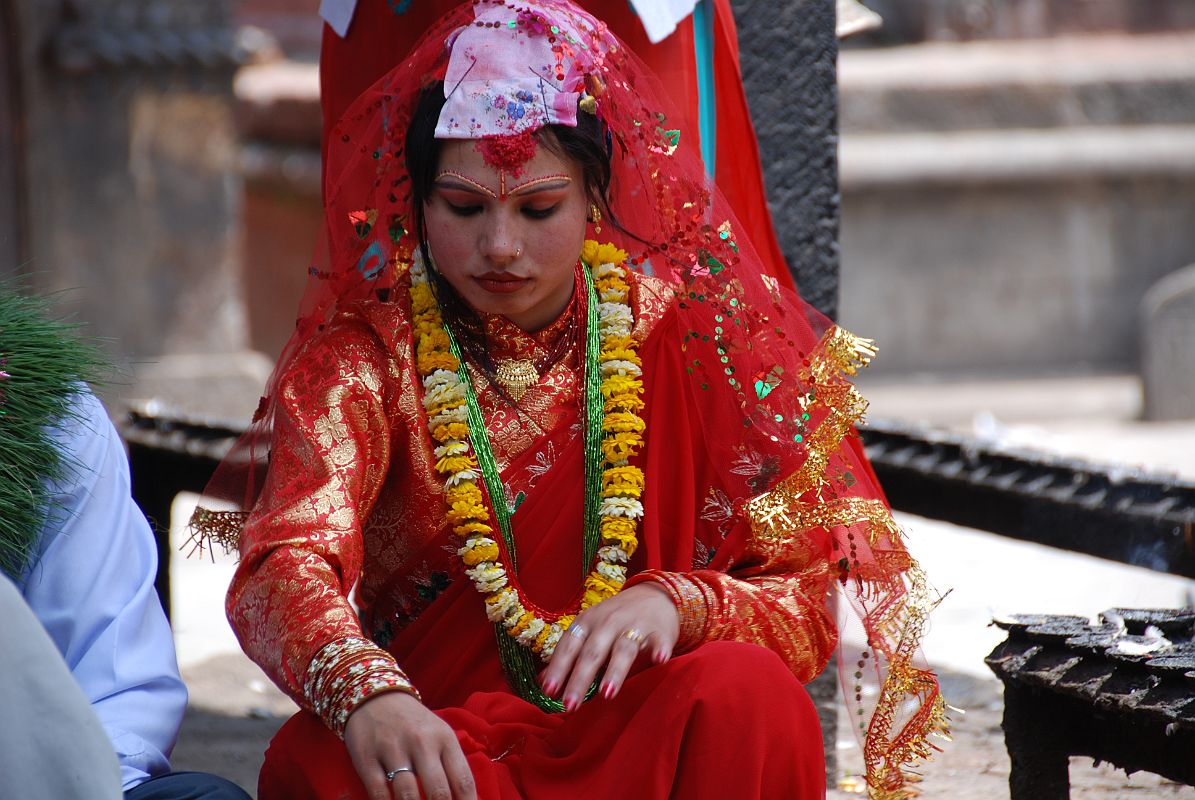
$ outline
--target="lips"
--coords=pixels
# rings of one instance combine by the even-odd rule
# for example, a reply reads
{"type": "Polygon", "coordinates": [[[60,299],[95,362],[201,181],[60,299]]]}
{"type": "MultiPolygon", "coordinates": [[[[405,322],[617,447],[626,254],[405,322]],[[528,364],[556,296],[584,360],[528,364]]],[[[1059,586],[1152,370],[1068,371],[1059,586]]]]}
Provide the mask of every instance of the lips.
{"type": "Polygon", "coordinates": [[[521,277],[507,273],[490,272],[475,277],[474,279],[480,287],[489,292],[499,294],[507,294],[519,291],[529,282],[528,278],[521,277]]]}

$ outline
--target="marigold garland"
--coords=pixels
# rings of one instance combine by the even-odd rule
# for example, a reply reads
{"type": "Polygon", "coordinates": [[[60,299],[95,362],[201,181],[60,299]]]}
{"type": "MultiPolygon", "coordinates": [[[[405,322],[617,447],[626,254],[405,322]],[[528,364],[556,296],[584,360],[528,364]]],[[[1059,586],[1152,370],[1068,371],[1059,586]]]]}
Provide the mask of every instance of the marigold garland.
{"type": "MultiPolygon", "coordinates": [[[[538,616],[524,594],[495,536],[492,513],[479,486],[481,472],[470,439],[465,387],[460,376],[460,361],[451,351],[450,340],[424,266],[417,257],[411,268],[411,297],[415,331],[417,369],[424,384],[423,404],[428,417],[428,427],[435,444],[436,470],[445,480],[446,517],[463,544],[457,551],[475,588],[484,596],[489,620],[501,624],[509,636],[547,661],[576,615],[538,616]]],[[[638,521],[642,518],[645,475],[628,461],[643,449],[646,424],[637,412],[643,409],[642,362],[631,334],[634,318],[630,305],[625,252],[612,245],[586,241],[581,260],[589,266],[598,298],[600,389],[604,404],[601,446],[603,461],[599,515],[601,542],[595,566],[585,579],[580,611],[616,594],[626,581],[626,565],[638,547],[638,521]]]]}

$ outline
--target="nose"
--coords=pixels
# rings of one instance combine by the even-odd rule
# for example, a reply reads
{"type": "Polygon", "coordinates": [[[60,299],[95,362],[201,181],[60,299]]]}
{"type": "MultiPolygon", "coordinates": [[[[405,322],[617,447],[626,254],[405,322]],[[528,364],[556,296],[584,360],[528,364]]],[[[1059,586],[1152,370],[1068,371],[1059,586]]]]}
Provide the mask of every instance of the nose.
{"type": "Polygon", "coordinates": [[[490,214],[489,213],[481,244],[481,253],[488,261],[497,266],[506,266],[514,262],[522,253],[522,247],[519,241],[519,227],[506,209],[500,209],[490,214]]]}

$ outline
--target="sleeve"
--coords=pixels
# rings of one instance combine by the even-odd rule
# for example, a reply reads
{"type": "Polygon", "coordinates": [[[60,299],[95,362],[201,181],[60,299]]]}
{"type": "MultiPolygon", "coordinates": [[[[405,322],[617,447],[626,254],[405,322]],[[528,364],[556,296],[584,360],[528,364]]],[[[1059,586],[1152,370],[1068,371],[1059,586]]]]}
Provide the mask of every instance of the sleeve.
{"type": "Polygon", "coordinates": [[[147,522],[132,499],[127,461],[121,441],[97,398],[82,393],[77,421],[64,428],[60,437],[70,465],[68,478],[55,488],[50,522],[43,534],[37,558],[23,576],[21,591],[83,690],[117,752],[125,790],[169,769],[168,756],[175,742],[187,702],[187,692],[178,672],[172,634],[153,586],[157,568],[156,545],[147,522]]]}
{"type": "Polygon", "coordinates": [[[836,627],[825,606],[829,582],[829,562],[812,537],[794,536],[781,540],[769,539],[753,527],[744,546],[725,571],[712,569],[678,572],[647,570],[630,579],[628,586],[650,581],[668,593],[677,607],[681,626],[676,652],[687,652],[708,641],[731,640],[760,645],[777,653],[801,682],[808,683],[825,668],[837,643],[836,627]]]}
{"type": "Polygon", "coordinates": [[[241,561],[227,597],[228,617],[246,653],[299,705],[318,714],[338,736],[354,709],[377,692],[399,690],[418,695],[390,655],[364,636],[348,597],[361,572],[363,555],[362,523],[375,503],[389,466],[391,433],[385,410],[386,351],[364,326],[338,326],[314,341],[296,357],[277,385],[269,469],[261,496],[246,523],[241,540],[241,561]]]}

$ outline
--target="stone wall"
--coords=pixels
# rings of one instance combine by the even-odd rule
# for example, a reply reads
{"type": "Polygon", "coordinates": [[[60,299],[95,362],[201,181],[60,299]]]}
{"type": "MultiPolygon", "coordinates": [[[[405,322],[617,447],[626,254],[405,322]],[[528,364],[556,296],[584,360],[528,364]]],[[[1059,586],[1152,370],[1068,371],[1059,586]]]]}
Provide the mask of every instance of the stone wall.
{"type": "Polygon", "coordinates": [[[14,4],[14,60],[24,147],[0,155],[19,160],[21,182],[17,213],[24,244],[23,279],[34,291],[61,292],[62,310],[86,325],[88,333],[102,339],[129,374],[105,389],[111,399],[162,394],[190,397],[187,381],[202,381],[206,373],[230,371],[226,357],[244,348],[247,330],[237,262],[241,193],[235,170],[237,151],[232,105],[232,76],[243,55],[228,23],[228,10],[223,0],[181,3],[158,0],[96,0],[82,5],[52,0],[24,0],[14,4]],[[186,367],[171,369],[171,358],[187,355],[186,367]]]}
{"type": "Polygon", "coordinates": [[[1136,370],[1139,352],[1137,307],[1152,282],[1195,259],[1195,69],[1195,34],[1159,36],[1128,36],[1028,42],[944,44],[844,53],[841,59],[843,232],[842,319],[849,328],[881,340],[874,372],[1022,373],[1084,370],[1136,370]]]}
{"type": "Polygon", "coordinates": [[[1095,33],[1152,33],[1195,29],[1195,5],[1187,0],[864,0],[886,20],[883,29],[858,37],[852,44],[857,47],[881,44],[904,44],[928,41],[961,41],[983,39],[1040,38],[1095,33]]]}

